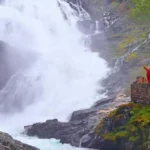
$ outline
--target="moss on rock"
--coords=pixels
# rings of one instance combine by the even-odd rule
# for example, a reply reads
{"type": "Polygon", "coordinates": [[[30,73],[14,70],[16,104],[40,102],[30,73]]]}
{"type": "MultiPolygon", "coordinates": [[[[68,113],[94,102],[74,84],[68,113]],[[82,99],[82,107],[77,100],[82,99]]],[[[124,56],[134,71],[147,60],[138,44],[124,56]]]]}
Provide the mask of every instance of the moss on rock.
{"type": "Polygon", "coordinates": [[[150,106],[147,106],[139,104],[129,103],[130,104],[125,104],[118,107],[116,110],[112,112],[96,127],[95,134],[102,137],[104,141],[110,141],[114,143],[114,144],[118,146],[118,148],[124,147],[122,150],[128,150],[122,145],[128,143],[132,144],[135,149],[135,146],[137,150],[148,150],[146,149],[150,144],[150,106]],[[123,144],[121,145],[119,144],[121,143],[123,144]],[[118,143],[119,140],[120,143],[118,143]]]}

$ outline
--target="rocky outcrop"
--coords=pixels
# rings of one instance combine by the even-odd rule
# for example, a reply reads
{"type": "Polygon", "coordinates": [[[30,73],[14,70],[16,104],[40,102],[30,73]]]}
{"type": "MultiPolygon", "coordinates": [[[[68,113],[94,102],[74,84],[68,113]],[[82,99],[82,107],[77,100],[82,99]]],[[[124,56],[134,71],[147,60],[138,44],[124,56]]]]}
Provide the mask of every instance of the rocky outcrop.
{"type": "Polygon", "coordinates": [[[51,138],[60,139],[60,142],[63,143],[70,143],[70,144],[78,147],[79,145],[81,136],[82,136],[89,131],[85,127],[85,122],[82,120],[75,122],[71,122],[67,123],[63,122],[58,122],[58,120],[56,119],[54,120],[47,120],[46,122],[42,123],[38,123],[31,126],[29,126],[25,127],[25,128],[27,135],[32,136],[38,136],[40,138],[51,138]]]}
{"type": "Polygon", "coordinates": [[[60,122],[56,119],[52,120],[47,120],[46,122],[42,123],[37,123],[30,126],[26,126],[25,129],[25,133],[29,136],[37,136],[40,138],[53,138],[60,139],[60,142],[63,143],[68,143],[74,146],[80,147],[79,146],[81,137],[90,131],[102,117],[103,115],[99,116],[101,115],[96,114],[96,109],[89,109],[87,110],[83,110],[75,112],[73,114],[69,122],[60,122]]]}
{"type": "Polygon", "coordinates": [[[124,103],[128,101],[128,98],[124,98],[119,102],[119,100],[114,97],[110,98],[107,98],[99,101],[94,104],[91,108],[83,110],[73,112],[69,122],[60,122],[56,119],[52,120],[47,120],[46,122],[42,123],[38,123],[31,125],[25,127],[25,134],[27,134],[29,136],[37,136],[40,138],[52,138],[61,139],[59,140],[63,143],[68,143],[74,146],[80,147],[79,146],[81,141],[93,134],[96,126],[102,118],[106,116],[110,110],[110,105],[114,107],[115,107],[121,104],[120,103],[124,103]]]}
{"type": "Polygon", "coordinates": [[[40,150],[37,148],[33,147],[26,144],[24,144],[18,141],[13,139],[10,135],[6,134],[7,133],[0,132],[0,150],[40,150]]]}
{"type": "Polygon", "coordinates": [[[115,111],[111,112],[108,116],[103,119],[96,128],[92,138],[92,140],[81,141],[81,146],[103,150],[138,150],[136,149],[143,150],[148,150],[150,145],[149,140],[150,132],[150,122],[149,118],[150,112],[149,113],[150,107],[150,106],[147,106],[131,103],[123,105],[122,105],[118,107],[115,111]]]}

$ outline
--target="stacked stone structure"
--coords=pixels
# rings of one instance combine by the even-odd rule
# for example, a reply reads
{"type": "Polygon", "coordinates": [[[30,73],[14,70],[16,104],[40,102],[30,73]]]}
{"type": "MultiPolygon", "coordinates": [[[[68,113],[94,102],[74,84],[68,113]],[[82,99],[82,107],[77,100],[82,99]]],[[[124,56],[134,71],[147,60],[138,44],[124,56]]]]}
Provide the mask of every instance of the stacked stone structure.
{"type": "Polygon", "coordinates": [[[132,85],[131,83],[131,101],[135,103],[148,104],[150,104],[150,83],[148,83],[146,79],[143,77],[139,76],[138,78],[137,76],[135,83],[134,81],[132,85]]]}

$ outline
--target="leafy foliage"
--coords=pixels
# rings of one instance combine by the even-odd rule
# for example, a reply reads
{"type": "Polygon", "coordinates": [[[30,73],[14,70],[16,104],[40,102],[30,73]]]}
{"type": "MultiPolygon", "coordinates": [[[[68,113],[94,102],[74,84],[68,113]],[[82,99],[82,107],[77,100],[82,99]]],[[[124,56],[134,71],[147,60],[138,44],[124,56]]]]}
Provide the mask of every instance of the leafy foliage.
{"type": "Polygon", "coordinates": [[[129,1],[130,3],[131,10],[130,8],[131,12],[130,10],[131,13],[131,15],[134,19],[135,18],[139,21],[147,21],[145,22],[150,21],[149,17],[150,15],[150,1],[148,0],[131,0],[129,1]]]}

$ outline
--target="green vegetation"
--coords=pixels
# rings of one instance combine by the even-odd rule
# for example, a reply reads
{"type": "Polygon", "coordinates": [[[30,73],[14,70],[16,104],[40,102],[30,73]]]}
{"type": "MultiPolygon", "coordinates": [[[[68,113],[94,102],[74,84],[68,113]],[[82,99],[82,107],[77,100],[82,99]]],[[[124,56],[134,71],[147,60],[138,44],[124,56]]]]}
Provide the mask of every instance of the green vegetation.
{"type": "Polygon", "coordinates": [[[118,49],[121,50],[125,49],[127,46],[135,42],[136,42],[136,40],[135,35],[132,35],[131,33],[124,38],[123,39],[118,46],[118,49]]]}
{"type": "Polygon", "coordinates": [[[122,14],[122,11],[124,14],[124,12],[129,14],[129,17],[133,20],[137,22],[137,21],[141,24],[145,23],[149,23],[150,21],[149,17],[150,15],[150,1],[148,0],[113,0],[109,7],[110,7],[110,11],[114,10],[115,11],[120,11],[118,12],[122,14]],[[120,3],[121,2],[123,3],[120,3]]]}
{"type": "Polygon", "coordinates": [[[149,17],[150,15],[150,1],[148,0],[131,0],[129,1],[130,13],[131,17],[134,18],[139,21],[143,24],[143,21],[145,21],[145,23],[150,21],[149,17]]]}
{"type": "Polygon", "coordinates": [[[125,59],[125,62],[128,62],[132,60],[137,58],[138,54],[137,52],[133,52],[128,55],[127,56],[125,59]]]}
{"type": "MultiPolygon", "coordinates": [[[[150,38],[149,40],[148,36],[150,33],[150,18],[149,20],[150,12],[150,0],[123,0],[122,3],[118,3],[121,1],[117,0],[114,0],[111,4],[110,8],[113,8],[113,12],[115,9],[118,14],[119,11],[119,14],[123,20],[126,20],[122,23],[123,25],[123,29],[118,33],[115,32],[108,37],[109,40],[115,41],[115,46],[114,44],[111,48],[111,56],[114,58],[119,58],[123,56],[125,56],[124,61],[124,63],[128,64],[131,68],[131,71],[129,68],[128,74],[128,78],[127,82],[123,86],[125,92],[129,97],[130,95],[130,86],[135,80],[137,76],[144,76],[144,78],[146,74],[145,71],[140,63],[143,59],[149,59],[150,57],[150,38]],[[125,10],[123,14],[120,12],[121,10],[125,10]]],[[[150,64],[144,64],[148,66],[150,64]]]]}
{"type": "Polygon", "coordinates": [[[145,150],[140,147],[144,147],[147,148],[150,144],[150,106],[140,105],[141,104],[128,103],[130,104],[126,104],[122,105],[105,118],[104,118],[103,122],[100,122],[95,131],[96,134],[101,135],[104,139],[105,140],[109,140],[113,142],[117,142],[118,139],[126,141],[132,142],[135,144],[137,144],[137,149],[141,150],[145,150]],[[108,119],[113,120],[112,126],[112,130],[106,133],[103,131],[103,127],[104,128],[106,128],[106,123],[104,127],[103,124],[108,119]],[[123,125],[123,123],[120,123],[122,119],[126,121],[123,125]]]}
{"type": "MultiPolygon", "coordinates": [[[[112,56],[114,57],[118,57],[122,56],[128,52],[133,50],[133,49],[137,47],[143,51],[141,51],[128,53],[130,54],[126,56],[125,61],[125,62],[129,62],[137,58],[140,54],[141,52],[144,55],[143,53],[145,53],[146,44],[149,42],[148,35],[150,32],[150,27],[148,26],[141,26],[134,24],[131,25],[126,27],[126,33],[119,34],[115,34],[108,38],[115,40],[115,39],[118,40],[118,43],[116,47],[112,49],[112,56]],[[143,41],[147,40],[147,42],[146,43],[143,41]]],[[[150,50],[149,48],[148,53],[150,50]]],[[[145,57],[147,55],[146,53],[145,57]]]]}
{"type": "MultiPolygon", "coordinates": [[[[132,67],[129,71],[128,78],[128,82],[124,87],[130,96],[130,85],[135,80],[137,76],[142,76],[146,77],[145,71],[140,63],[144,59],[150,59],[150,40],[147,35],[150,34],[150,0],[132,0],[124,1],[125,5],[118,4],[118,0],[115,0],[110,6],[117,11],[122,7],[126,7],[125,15],[120,17],[127,18],[127,22],[124,22],[123,29],[119,33],[113,34],[109,37],[110,41],[115,41],[117,46],[112,46],[112,57],[117,57],[126,56],[124,60],[125,63],[130,63],[131,67],[132,67]],[[139,47],[137,51],[132,51],[135,47],[139,47]]],[[[129,143],[133,143],[136,147],[135,149],[140,150],[146,150],[150,148],[150,106],[143,105],[131,103],[119,106],[116,110],[112,111],[104,120],[99,123],[95,130],[95,134],[101,136],[104,140],[108,140],[114,142],[112,143],[117,143],[117,141],[121,141],[129,143]]],[[[150,64],[146,64],[149,68],[150,64]]]]}
{"type": "MultiPolygon", "coordinates": [[[[150,32],[150,24],[149,26],[150,21],[149,16],[150,18],[150,0],[127,0],[129,1],[124,0],[119,4],[120,1],[118,0],[114,0],[111,4],[110,8],[111,7],[116,10],[117,13],[119,10],[119,14],[121,13],[120,10],[121,9],[122,11],[122,7],[125,7],[127,9],[122,17],[127,19],[128,20],[124,23],[126,24],[128,22],[129,25],[126,28],[124,32],[125,33],[113,35],[112,38],[114,39],[118,37],[119,38],[120,38],[116,48],[113,51],[113,56],[115,56],[119,57],[126,53],[129,50],[130,46],[135,45],[133,44],[139,43],[140,45],[141,40],[143,40],[147,39],[148,35],[150,32]]],[[[127,57],[125,61],[128,62],[132,60],[132,58],[134,59],[136,58],[135,53],[127,57]],[[131,58],[128,57],[132,56],[131,57],[131,58]]]]}

